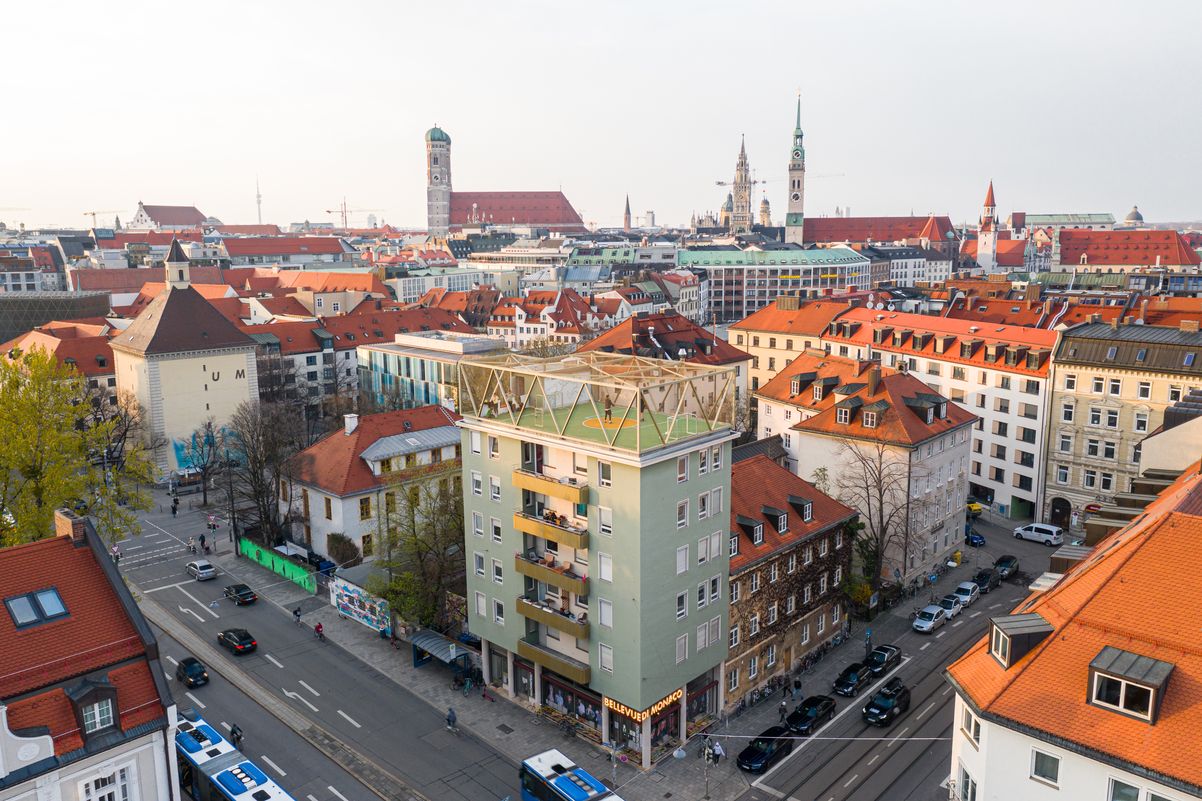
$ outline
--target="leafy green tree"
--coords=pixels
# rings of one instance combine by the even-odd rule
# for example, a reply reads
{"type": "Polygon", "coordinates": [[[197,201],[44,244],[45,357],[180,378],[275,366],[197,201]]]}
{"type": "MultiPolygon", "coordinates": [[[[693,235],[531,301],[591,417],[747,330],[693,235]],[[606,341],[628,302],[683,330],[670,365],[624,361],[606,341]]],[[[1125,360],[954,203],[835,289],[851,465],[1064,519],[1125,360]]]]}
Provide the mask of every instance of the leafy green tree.
{"type": "Polygon", "coordinates": [[[234,412],[225,431],[222,455],[228,449],[229,459],[234,462],[233,491],[239,506],[239,517],[248,525],[257,528],[264,544],[273,543],[283,532],[283,516],[277,499],[281,496],[281,486],[291,486],[291,459],[304,446],[305,430],[304,415],[295,406],[269,403],[243,402],[234,412]]]}

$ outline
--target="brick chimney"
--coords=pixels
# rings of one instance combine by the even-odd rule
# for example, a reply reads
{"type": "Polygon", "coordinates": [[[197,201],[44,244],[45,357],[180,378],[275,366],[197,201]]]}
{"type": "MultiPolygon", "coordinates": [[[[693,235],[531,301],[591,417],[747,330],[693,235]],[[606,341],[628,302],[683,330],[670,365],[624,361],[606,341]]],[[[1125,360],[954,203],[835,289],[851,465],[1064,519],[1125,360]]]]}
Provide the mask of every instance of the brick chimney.
{"type": "Polygon", "coordinates": [[[56,536],[69,536],[75,545],[83,545],[86,541],[86,521],[77,515],[69,509],[63,508],[55,511],[54,516],[55,532],[56,536]]]}
{"type": "Polygon", "coordinates": [[[868,372],[868,396],[870,397],[875,396],[879,389],[881,378],[881,370],[879,367],[875,367],[868,372]]]}

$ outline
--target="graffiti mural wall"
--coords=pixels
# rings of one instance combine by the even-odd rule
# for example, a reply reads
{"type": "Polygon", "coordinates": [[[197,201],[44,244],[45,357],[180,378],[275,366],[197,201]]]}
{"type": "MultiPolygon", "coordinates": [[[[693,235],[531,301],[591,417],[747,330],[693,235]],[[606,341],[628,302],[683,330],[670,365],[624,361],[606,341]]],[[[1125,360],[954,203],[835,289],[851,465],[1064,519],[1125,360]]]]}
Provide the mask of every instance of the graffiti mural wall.
{"type": "Polygon", "coordinates": [[[391,636],[391,616],[388,602],[369,593],[365,589],[338,577],[333,577],[329,583],[331,602],[341,615],[357,621],[378,632],[383,630],[386,636],[391,636]]]}

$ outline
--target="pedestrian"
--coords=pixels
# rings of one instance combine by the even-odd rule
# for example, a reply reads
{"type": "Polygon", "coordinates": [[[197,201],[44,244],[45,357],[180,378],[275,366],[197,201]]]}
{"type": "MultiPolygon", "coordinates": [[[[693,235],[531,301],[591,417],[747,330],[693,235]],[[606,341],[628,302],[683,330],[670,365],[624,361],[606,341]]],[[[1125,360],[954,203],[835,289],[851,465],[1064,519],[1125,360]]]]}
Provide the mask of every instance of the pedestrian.
{"type": "Polygon", "coordinates": [[[789,698],[789,687],[786,681],[786,683],[782,685],[782,700],[789,698]]]}
{"type": "Polygon", "coordinates": [[[199,542],[202,553],[206,552],[205,547],[206,549],[206,535],[202,533],[199,537],[199,542]]]}
{"type": "Polygon", "coordinates": [[[797,700],[801,693],[801,688],[802,686],[800,678],[794,678],[793,683],[793,700],[797,700]]]}
{"type": "Polygon", "coordinates": [[[177,517],[178,508],[177,504],[173,503],[171,507],[171,513],[173,518],[177,517]]]}
{"type": "Polygon", "coordinates": [[[604,402],[604,422],[612,422],[612,401],[608,393],[604,397],[603,404],[604,402]]]}
{"type": "Polygon", "coordinates": [[[726,756],[722,748],[720,741],[714,741],[712,748],[712,753],[713,765],[717,766],[721,757],[726,756]]]}
{"type": "Polygon", "coordinates": [[[779,712],[779,718],[781,723],[784,723],[788,714],[787,703],[785,700],[782,700],[778,708],[779,712]]]}

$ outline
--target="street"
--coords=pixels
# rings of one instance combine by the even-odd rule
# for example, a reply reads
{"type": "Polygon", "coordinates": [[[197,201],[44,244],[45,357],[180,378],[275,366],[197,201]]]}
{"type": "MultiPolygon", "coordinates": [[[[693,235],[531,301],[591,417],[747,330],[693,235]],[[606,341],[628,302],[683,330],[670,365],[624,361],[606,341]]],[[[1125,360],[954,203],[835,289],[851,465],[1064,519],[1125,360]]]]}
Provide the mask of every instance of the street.
{"type": "MultiPolygon", "coordinates": [[[[444,710],[438,710],[335,645],[315,638],[311,627],[294,623],[291,612],[269,600],[274,588],[262,580],[291,583],[248,564],[243,577],[221,571],[215,580],[197,582],[184,572],[184,565],[197,557],[187,552],[186,539],[206,532],[227,555],[232,547],[225,528],[207,533],[205,514],[181,509],[178,519],[151,512],[143,516],[144,534],[121,543],[121,570],[138,590],[170,613],[172,623],[167,634],[176,634],[175,625],[216,646],[217,632],[230,627],[247,628],[258,642],[257,652],[229,659],[251,680],[249,694],[270,693],[301,715],[318,724],[363,757],[431,798],[459,801],[496,801],[514,792],[517,767],[488,746],[467,735],[457,737],[445,729],[444,710]],[[240,582],[249,584],[261,597],[255,604],[239,607],[222,597],[225,585],[240,582]]],[[[244,702],[218,707],[225,722],[237,712],[238,723],[248,735],[276,722],[266,710],[244,702]]],[[[362,798],[366,788],[349,786],[340,767],[339,790],[362,798]]],[[[301,603],[306,612],[326,603],[310,596],[301,603]]],[[[182,709],[194,704],[182,691],[176,699],[182,709]]],[[[202,700],[211,687],[191,692],[202,700]]],[[[307,786],[313,782],[303,771],[296,772],[307,786]]],[[[408,649],[397,652],[397,659],[410,659],[408,649]]],[[[279,779],[285,787],[298,793],[286,777],[279,779]]],[[[332,774],[322,787],[335,786],[332,774]]],[[[288,765],[278,763],[289,774],[288,765]]],[[[259,755],[252,745],[251,756],[259,755]]]]}

